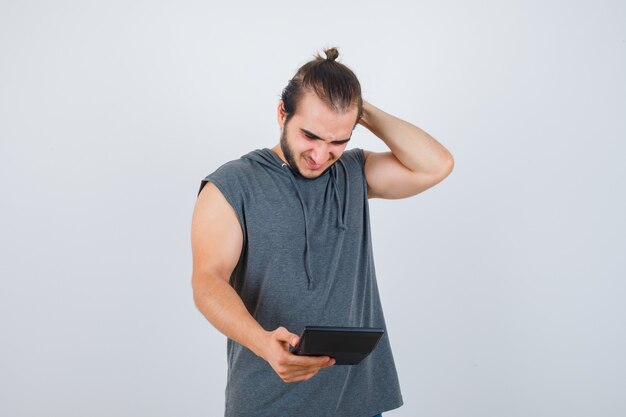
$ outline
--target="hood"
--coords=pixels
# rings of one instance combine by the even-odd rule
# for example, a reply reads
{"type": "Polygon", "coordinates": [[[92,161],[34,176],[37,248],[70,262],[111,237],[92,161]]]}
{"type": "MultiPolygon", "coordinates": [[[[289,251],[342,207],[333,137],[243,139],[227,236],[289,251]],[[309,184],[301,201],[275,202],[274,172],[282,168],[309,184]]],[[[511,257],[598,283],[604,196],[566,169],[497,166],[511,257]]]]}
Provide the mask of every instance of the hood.
{"type": "MultiPolygon", "coordinates": [[[[313,290],[315,281],[311,270],[310,261],[310,246],[308,228],[309,230],[309,220],[306,206],[294,177],[300,176],[297,172],[293,171],[289,165],[281,160],[275,152],[268,148],[255,150],[241,157],[259,163],[280,174],[289,178],[299,200],[302,209],[304,220],[305,240],[304,259],[306,272],[308,280],[308,288],[313,290]]],[[[346,197],[342,203],[338,192],[337,181],[338,176],[337,172],[339,165],[344,170],[345,178],[347,178],[347,170],[341,158],[340,158],[328,168],[331,180],[331,186],[337,207],[337,226],[343,234],[347,229],[345,216],[348,206],[348,198],[349,194],[348,181],[345,182],[346,192],[346,197]]]]}

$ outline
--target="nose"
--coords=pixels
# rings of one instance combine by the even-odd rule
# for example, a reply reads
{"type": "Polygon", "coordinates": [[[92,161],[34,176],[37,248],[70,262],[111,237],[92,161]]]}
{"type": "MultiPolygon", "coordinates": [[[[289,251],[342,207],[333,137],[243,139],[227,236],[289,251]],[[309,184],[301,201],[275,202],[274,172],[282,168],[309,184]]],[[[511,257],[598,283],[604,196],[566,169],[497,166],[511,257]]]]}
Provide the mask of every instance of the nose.
{"type": "Polygon", "coordinates": [[[329,146],[326,142],[322,141],[317,141],[317,142],[310,154],[311,158],[316,165],[319,165],[325,163],[329,160],[329,146]]]}

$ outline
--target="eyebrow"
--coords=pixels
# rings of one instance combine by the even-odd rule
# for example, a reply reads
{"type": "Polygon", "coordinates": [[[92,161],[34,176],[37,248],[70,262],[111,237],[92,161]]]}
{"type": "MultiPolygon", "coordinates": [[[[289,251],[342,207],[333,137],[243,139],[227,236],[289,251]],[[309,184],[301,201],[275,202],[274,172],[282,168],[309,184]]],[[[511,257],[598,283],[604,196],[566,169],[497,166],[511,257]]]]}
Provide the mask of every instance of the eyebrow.
{"type": "MultiPolygon", "coordinates": [[[[315,134],[303,128],[300,128],[300,130],[309,136],[313,137],[312,138],[324,140],[315,134]]],[[[331,143],[344,143],[348,142],[351,138],[350,136],[349,138],[341,140],[331,141],[331,143]]]]}

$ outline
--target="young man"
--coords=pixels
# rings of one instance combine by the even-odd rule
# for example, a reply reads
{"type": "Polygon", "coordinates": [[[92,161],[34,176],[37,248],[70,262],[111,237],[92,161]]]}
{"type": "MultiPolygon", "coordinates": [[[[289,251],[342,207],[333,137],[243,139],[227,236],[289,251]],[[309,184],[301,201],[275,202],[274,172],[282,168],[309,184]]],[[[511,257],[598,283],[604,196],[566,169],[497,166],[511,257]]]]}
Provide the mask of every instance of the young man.
{"type": "Polygon", "coordinates": [[[325,59],[319,56],[300,68],[284,90],[278,105],[278,122],[281,129],[280,142],[272,149],[258,149],[223,165],[202,181],[192,220],[193,288],[195,304],[209,322],[227,337],[228,377],[226,392],[226,416],[329,416],[368,417],[402,406],[402,398],[387,331],[370,355],[359,364],[352,366],[333,366],[333,358],[297,356],[288,351],[298,343],[298,334],[306,325],[386,328],[377,286],[371,245],[368,198],[398,199],[413,196],[441,182],[453,169],[453,157],[444,147],[419,128],[384,112],[363,100],[358,80],[352,71],[337,61],[337,49],[329,48],[325,59]],[[374,153],[357,148],[344,151],[358,122],[369,129],[389,147],[390,152],[374,153]]]}

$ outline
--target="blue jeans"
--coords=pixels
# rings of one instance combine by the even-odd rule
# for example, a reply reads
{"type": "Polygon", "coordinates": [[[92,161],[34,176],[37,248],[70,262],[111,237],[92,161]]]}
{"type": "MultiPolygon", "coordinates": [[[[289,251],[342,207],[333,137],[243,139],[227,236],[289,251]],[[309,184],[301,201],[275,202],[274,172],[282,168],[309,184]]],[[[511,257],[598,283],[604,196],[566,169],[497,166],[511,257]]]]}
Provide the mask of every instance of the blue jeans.
{"type": "Polygon", "coordinates": [[[382,417],[382,414],[377,414],[379,415],[373,416],[374,417],[382,417]]]}

